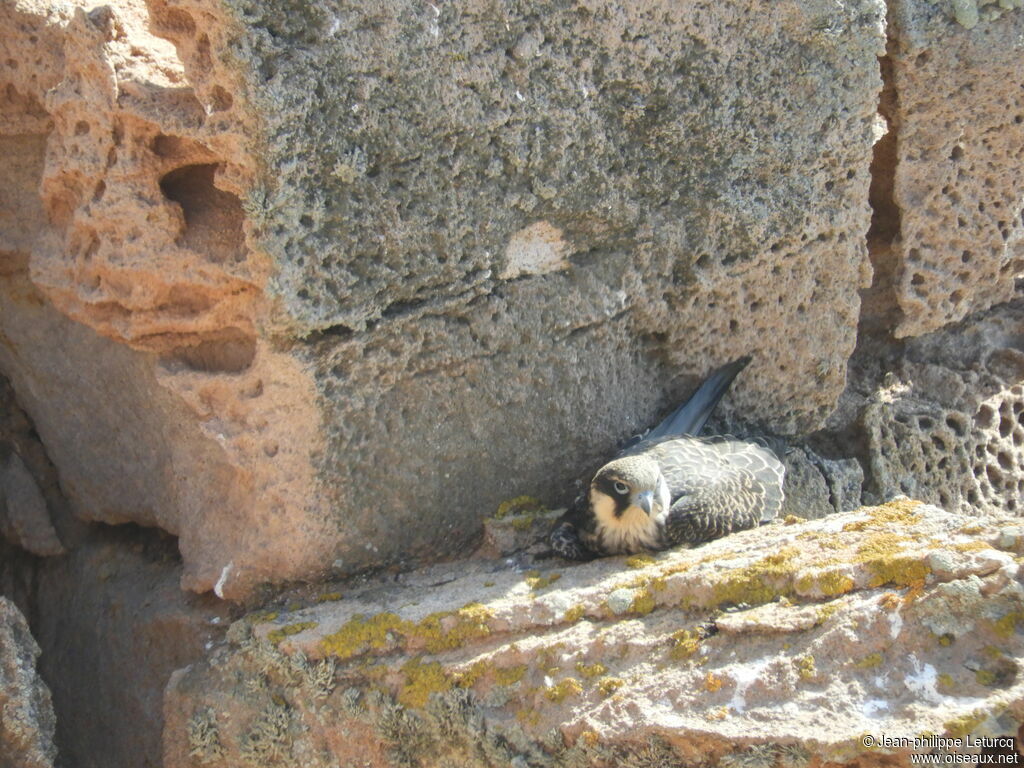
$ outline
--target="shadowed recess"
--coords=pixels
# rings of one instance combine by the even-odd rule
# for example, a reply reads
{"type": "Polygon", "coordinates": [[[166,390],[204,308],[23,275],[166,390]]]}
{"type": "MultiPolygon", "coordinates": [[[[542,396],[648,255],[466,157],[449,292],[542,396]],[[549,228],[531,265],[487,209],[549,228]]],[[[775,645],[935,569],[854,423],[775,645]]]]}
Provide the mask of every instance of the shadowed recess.
{"type": "Polygon", "coordinates": [[[165,197],[181,206],[185,221],[185,226],[177,241],[179,245],[203,254],[216,263],[244,260],[246,252],[242,226],[244,214],[238,197],[215,187],[214,180],[217,164],[211,163],[184,166],[166,174],[160,181],[160,187],[165,197]]]}

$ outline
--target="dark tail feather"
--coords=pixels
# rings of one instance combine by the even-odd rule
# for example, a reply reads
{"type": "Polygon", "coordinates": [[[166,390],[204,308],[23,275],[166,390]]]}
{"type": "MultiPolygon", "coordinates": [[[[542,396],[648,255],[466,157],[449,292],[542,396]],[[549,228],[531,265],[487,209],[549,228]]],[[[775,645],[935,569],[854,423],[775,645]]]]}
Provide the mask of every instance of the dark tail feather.
{"type": "Polygon", "coordinates": [[[644,441],[673,436],[690,435],[697,436],[734,379],[751,362],[751,357],[745,356],[718,369],[706,379],[688,401],[643,437],[644,441]]]}

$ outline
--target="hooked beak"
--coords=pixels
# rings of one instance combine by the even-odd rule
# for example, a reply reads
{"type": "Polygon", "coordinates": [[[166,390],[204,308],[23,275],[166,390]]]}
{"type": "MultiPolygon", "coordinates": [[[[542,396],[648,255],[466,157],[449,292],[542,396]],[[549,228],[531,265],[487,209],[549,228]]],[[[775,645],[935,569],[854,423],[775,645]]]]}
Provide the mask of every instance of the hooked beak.
{"type": "Polygon", "coordinates": [[[654,499],[653,492],[648,490],[635,495],[632,500],[632,504],[642,509],[648,515],[652,514],[654,499]]]}

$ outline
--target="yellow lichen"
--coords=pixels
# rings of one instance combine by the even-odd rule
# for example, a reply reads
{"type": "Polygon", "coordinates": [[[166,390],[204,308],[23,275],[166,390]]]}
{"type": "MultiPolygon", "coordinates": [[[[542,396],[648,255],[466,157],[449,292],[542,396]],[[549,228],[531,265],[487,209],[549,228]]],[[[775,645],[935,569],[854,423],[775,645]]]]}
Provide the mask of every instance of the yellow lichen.
{"type": "Polygon", "coordinates": [[[629,567],[634,569],[643,568],[657,562],[655,558],[647,554],[637,554],[629,557],[625,560],[625,564],[629,567]]]}
{"type": "Polygon", "coordinates": [[[467,669],[454,673],[453,678],[455,683],[462,688],[471,688],[482,678],[486,676],[493,668],[493,663],[486,661],[476,661],[467,669]]]}
{"type": "Polygon", "coordinates": [[[883,661],[882,653],[875,652],[864,657],[855,664],[856,667],[862,669],[869,669],[877,667],[881,665],[883,661]]]}
{"type": "Polygon", "coordinates": [[[904,499],[891,501],[883,505],[875,507],[864,507],[860,511],[867,513],[868,519],[852,522],[843,526],[844,532],[861,531],[893,523],[907,525],[915,524],[922,519],[921,515],[913,511],[923,503],[915,500],[904,499]]]}
{"type": "Polygon", "coordinates": [[[274,644],[278,644],[287,637],[297,634],[308,629],[312,629],[318,626],[318,622],[312,621],[300,622],[287,625],[281,627],[268,633],[267,640],[274,644]]]}
{"type": "Polygon", "coordinates": [[[575,623],[581,619],[584,615],[585,609],[583,605],[575,605],[566,611],[563,616],[563,620],[567,623],[575,623]]]}
{"type": "Polygon", "coordinates": [[[815,624],[820,625],[824,623],[841,608],[841,604],[837,601],[822,606],[818,609],[815,624]]]}
{"type": "Polygon", "coordinates": [[[454,612],[442,612],[431,614],[415,625],[412,635],[417,639],[423,641],[427,650],[432,653],[436,653],[460,647],[470,640],[481,639],[490,636],[491,630],[487,622],[494,616],[489,609],[479,603],[470,603],[454,612]]]}
{"type": "Polygon", "coordinates": [[[646,587],[642,587],[635,592],[630,608],[631,612],[641,615],[649,614],[656,606],[656,602],[653,594],[650,588],[646,587]]]}
{"type": "Polygon", "coordinates": [[[516,665],[508,667],[496,668],[494,672],[494,680],[497,685],[508,686],[514,685],[522,680],[527,671],[526,665],[516,665]]]}
{"type": "Polygon", "coordinates": [[[996,674],[989,670],[985,669],[979,669],[975,671],[975,678],[976,682],[983,686],[992,686],[995,682],[997,678],[996,674]]]}
{"type": "Polygon", "coordinates": [[[603,675],[607,672],[607,668],[603,664],[597,663],[591,665],[587,665],[580,661],[575,664],[576,669],[584,679],[589,679],[603,675]]]}
{"type": "Polygon", "coordinates": [[[1003,657],[1005,654],[999,647],[988,645],[982,649],[982,653],[988,658],[992,660],[997,660],[1003,657]]]}
{"type": "Polygon", "coordinates": [[[703,685],[706,691],[713,693],[721,689],[724,683],[724,679],[709,671],[706,674],[703,685]]]}
{"type": "Polygon", "coordinates": [[[698,632],[684,629],[671,634],[671,638],[675,642],[669,652],[669,657],[676,660],[688,659],[698,652],[701,638],[698,632]]]}
{"type": "Polygon", "coordinates": [[[494,516],[495,519],[502,519],[508,516],[532,512],[536,513],[547,510],[544,505],[539,499],[526,495],[520,495],[520,496],[509,499],[500,504],[494,516]]]}
{"type": "Polygon", "coordinates": [[[253,624],[271,622],[279,616],[279,611],[257,611],[248,615],[247,619],[253,624]]]}
{"type": "Polygon", "coordinates": [[[838,571],[827,571],[817,575],[808,574],[799,578],[796,583],[796,587],[799,592],[806,594],[816,591],[824,596],[832,597],[847,593],[854,589],[855,583],[852,578],[838,571]]]}
{"type": "Polygon", "coordinates": [[[516,717],[519,722],[525,725],[537,725],[540,719],[540,712],[535,709],[524,709],[517,710],[516,717]]]}
{"type": "Polygon", "coordinates": [[[549,700],[556,703],[560,703],[570,696],[577,696],[581,693],[583,689],[579,681],[573,678],[566,678],[557,684],[546,688],[545,693],[545,697],[549,700]]]}
{"type": "Polygon", "coordinates": [[[1024,612],[1010,612],[993,623],[993,630],[997,636],[1003,639],[1009,639],[1015,632],[1019,624],[1024,624],[1024,612]]]}
{"type": "Polygon", "coordinates": [[[337,591],[332,592],[327,592],[319,594],[317,598],[317,602],[332,602],[340,600],[342,597],[342,593],[337,591]]]}
{"type": "Polygon", "coordinates": [[[885,532],[874,534],[869,537],[858,547],[856,561],[865,565],[872,575],[868,585],[874,588],[887,584],[905,587],[920,586],[931,571],[925,562],[910,556],[902,554],[904,542],[910,541],[907,537],[885,532]]]}
{"type": "Polygon", "coordinates": [[[977,540],[975,541],[955,543],[951,545],[951,548],[960,552],[966,553],[996,549],[986,542],[977,540]]]}
{"type": "Polygon", "coordinates": [[[453,681],[438,662],[431,662],[424,665],[418,657],[405,663],[401,669],[405,676],[405,680],[398,694],[398,702],[408,708],[421,708],[425,706],[431,693],[447,691],[453,687],[453,681]]]}
{"type": "Polygon", "coordinates": [[[794,659],[793,664],[802,680],[811,680],[817,676],[817,670],[815,664],[815,660],[812,655],[808,654],[794,659]]]}
{"type": "Polygon", "coordinates": [[[792,514],[788,514],[783,519],[783,523],[786,525],[792,525],[801,523],[806,522],[806,518],[803,518],[792,514]]]}
{"type": "Polygon", "coordinates": [[[944,723],[946,735],[957,738],[961,738],[972,732],[983,722],[989,717],[985,712],[977,710],[969,715],[965,715],[944,723]]]}
{"type": "Polygon", "coordinates": [[[939,687],[949,690],[953,689],[955,685],[954,680],[951,675],[944,673],[937,675],[937,683],[939,687]]]}
{"type": "Polygon", "coordinates": [[[788,581],[792,578],[793,567],[790,561],[800,553],[795,547],[786,547],[746,567],[726,572],[714,586],[714,604],[739,604],[758,605],[770,602],[781,596],[791,594],[791,587],[788,581]]]}
{"type": "Polygon", "coordinates": [[[610,696],[616,691],[625,685],[625,681],[619,678],[608,676],[610,677],[605,677],[598,681],[598,689],[602,697],[606,698],[610,696]]]}
{"type": "Polygon", "coordinates": [[[599,742],[599,736],[594,730],[587,730],[580,733],[579,739],[587,748],[595,748],[599,742]]]}
{"type": "Polygon", "coordinates": [[[954,642],[955,638],[952,634],[948,633],[943,634],[936,637],[939,646],[948,647],[954,642]]]}
{"type": "Polygon", "coordinates": [[[411,635],[415,627],[411,622],[405,621],[394,613],[386,612],[367,618],[362,614],[356,614],[337,631],[324,637],[321,641],[321,646],[324,652],[344,660],[360,654],[369,649],[381,649],[387,647],[392,640],[393,635],[411,635]]]}
{"type": "Polygon", "coordinates": [[[536,570],[527,571],[525,581],[530,587],[534,591],[544,588],[561,579],[561,573],[554,572],[546,576],[541,576],[540,572],[536,570]]]}

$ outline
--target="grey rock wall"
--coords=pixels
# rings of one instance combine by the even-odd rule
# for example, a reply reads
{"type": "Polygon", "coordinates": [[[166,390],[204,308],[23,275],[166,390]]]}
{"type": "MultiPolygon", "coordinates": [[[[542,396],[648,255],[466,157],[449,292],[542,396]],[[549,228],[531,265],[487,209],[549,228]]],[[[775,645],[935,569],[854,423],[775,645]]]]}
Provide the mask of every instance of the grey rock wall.
{"type": "Polygon", "coordinates": [[[52,768],[56,755],[54,743],[55,721],[49,690],[36,674],[35,665],[40,652],[24,618],[12,602],[0,595],[0,763],[7,768],[52,768]]]}

